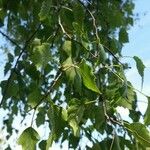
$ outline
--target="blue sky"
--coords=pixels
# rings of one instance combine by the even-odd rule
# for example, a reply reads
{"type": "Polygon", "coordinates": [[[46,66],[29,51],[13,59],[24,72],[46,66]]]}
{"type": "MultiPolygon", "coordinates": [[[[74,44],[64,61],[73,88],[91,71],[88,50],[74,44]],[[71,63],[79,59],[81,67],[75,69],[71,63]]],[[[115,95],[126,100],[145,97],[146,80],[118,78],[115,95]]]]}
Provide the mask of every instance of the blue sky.
{"type": "MultiPolygon", "coordinates": [[[[149,80],[150,74],[150,0],[135,0],[135,8],[134,12],[139,14],[139,20],[137,20],[133,28],[132,26],[131,28],[128,33],[129,33],[129,43],[124,45],[123,51],[123,55],[126,56],[136,56],[140,57],[143,61],[146,67],[145,72],[143,92],[148,95],[150,95],[150,78],[149,80]]],[[[141,85],[141,78],[138,74],[135,64],[135,63],[132,59],[128,58],[125,59],[126,62],[127,60],[132,68],[133,69],[128,70],[126,73],[128,80],[131,81],[135,88],[139,89],[140,91],[141,85]]],[[[146,98],[142,95],[138,93],[137,92],[138,96],[139,106],[139,110],[140,110],[144,113],[146,109],[147,104],[146,103],[144,103],[147,102],[146,98]],[[143,102],[141,101],[145,101],[145,102],[143,102]]]]}

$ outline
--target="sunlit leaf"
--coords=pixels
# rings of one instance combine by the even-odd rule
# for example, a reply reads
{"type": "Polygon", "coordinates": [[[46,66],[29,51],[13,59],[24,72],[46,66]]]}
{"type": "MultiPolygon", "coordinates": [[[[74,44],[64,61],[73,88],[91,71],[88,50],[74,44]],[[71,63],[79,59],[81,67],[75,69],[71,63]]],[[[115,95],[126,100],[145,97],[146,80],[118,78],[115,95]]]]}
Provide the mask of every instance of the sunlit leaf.
{"type": "Polygon", "coordinates": [[[70,58],[71,55],[71,41],[65,41],[63,45],[63,49],[70,58]]]}
{"type": "Polygon", "coordinates": [[[147,109],[145,113],[144,120],[144,121],[146,125],[150,125],[150,97],[147,97],[148,103],[147,109]]]}
{"type": "Polygon", "coordinates": [[[92,71],[91,67],[86,64],[84,60],[80,66],[80,71],[83,81],[84,84],[86,88],[87,88],[95,92],[100,94],[101,93],[98,88],[95,82],[95,77],[92,71]]]}
{"type": "Polygon", "coordinates": [[[41,9],[39,15],[40,20],[42,21],[48,18],[49,16],[50,18],[50,12],[51,0],[46,0],[44,1],[43,1],[41,9]]]}
{"type": "Polygon", "coordinates": [[[125,125],[129,131],[133,132],[132,133],[143,146],[150,147],[150,133],[146,127],[142,124],[137,122],[138,123],[125,124],[125,125]]]}
{"type": "Polygon", "coordinates": [[[32,128],[32,127],[28,127],[30,128],[25,129],[20,136],[18,140],[18,144],[22,145],[22,149],[25,150],[35,150],[36,149],[36,145],[39,140],[39,136],[35,129],[32,128]]]}
{"type": "Polygon", "coordinates": [[[39,68],[40,67],[45,68],[48,63],[51,59],[50,46],[48,43],[43,43],[42,45],[38,46],[35,47],[33,51],[33,54],[31,55],[31,59],[34,64],[39,68]]]}
{"type": "Polygon", "coordinates": [[[65,71],[68,78],[69,83],[70,81],[73,82],[74,82],[74,79],[76,75],[76,66],[75,66],[71,57],[69,57],[64,61],[62,67],[63,65],[63,70],[65,71]]]}

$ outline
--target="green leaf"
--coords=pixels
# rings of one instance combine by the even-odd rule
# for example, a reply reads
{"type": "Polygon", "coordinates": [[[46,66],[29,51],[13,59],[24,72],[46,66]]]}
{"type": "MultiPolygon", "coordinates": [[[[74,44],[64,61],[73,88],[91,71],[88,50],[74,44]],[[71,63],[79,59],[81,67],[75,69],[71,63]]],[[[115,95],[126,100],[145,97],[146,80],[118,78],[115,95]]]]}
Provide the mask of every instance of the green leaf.
{"type": "Polygon", "coordinates": [[[33,46],[40,46],[41,44],[41,39],[35,38],[32,43],[33,46]]]}
{"type": "Polygon", "coordinates": [[[31,59],[32,61],[36,66],[38,69],[40,67],[45,68],[48,63],[51,59],[50,46],[48,43],[43,43],[42,45],[34,47],[33,52],[32,56],[31,54],[31,59]]]}
{"type": "Polygon", "coordinates": [[[10,53],[8,53],[8,56],[7,54],[9,62],[13,62],[14,60],[14,56],[10,53]]]}
{"type": "Polygon", "coordinates": [[[61,20],[63,23],[64,24],[68,27],[67,28],[72,30],[73,28],[72,24],[74,21],[74,17],[72,9],[66,7],[62,7],[64,8],[62,9],[60,14],[61,18],[61,20]]]}
{"type": "Polygon", "coordinates": [[[17,83],[12,79],[11,80],[9,83],[9,86],[8,84],[8,80],[5,80],[0,83],[0,85],[2,89],[2,93],[3,95],[5,91],[6,92],[5,95],[6,93],[5,98],[6,99],[7,99],[11,97],[17,97],[19,93],[19,87],[17,83]]]}
{"type": "Polygon", "coordinates": [[[62,131],[63,133],[65,121],[64,120],[64,116],[63,112],[64,114],[63,108],[56,105],[51,101],[50,102],[50,107],[47,114],[49,119],[51,132],[47,141],[47,144],[46,149],[48,150],[49,146],[50,148],[53,142],[54,141],[59,139],[61,135],[62,131]]]}
{"type": "Polygon", "coordinates": [[[69,83],[71,81],[73,84],[74,80],[74,79],[76,75],[76,71],[75,68],[76,70],[75,66],[76,67],[73,62],[71,57],[68,57],[63,63],[62,65],[63,69],[65,72],[68,78],[69,83]]]}
{"type": "Polygon", "coordinates": [[[102,150],[99,143],[94,143],[92,147],[92,150],[102,150]]]}
{"type": "Polygon", "coordinates": [[[129,42],[128,36],[127,29],[123,28],[121,28],[119,34],[119,40],[121,43],[125,43],[129,42]]]}
{"type": "Polygon", "coordinates": [[[35,129],[32,128],[32,127],[28,127],[30,128],[25,129],[21,135],[20,136],[18,140],[18,144],[21,145],[22,145],[22,149],[25,150],[35,150],[36,149],[36,145],[39,140],[39,136],[35,129]]]}
{"type": "Polygon", "coordinates": [[[8,61],[5,65],[4,71],[4,75],[8,75],[7,74],[10,70],[12,66],[13,65],[9,62],[8,61]]]}
{"type": "Polygon", "coordinates": [[[75,3],[73,6],[73,11],[75,20],[80,26],[81,27],[82,27],[84,18],[84,11],[83,6],[79,3],[75,3]]]}
{"type": "Polygon", "coordinates": [[[39,144],[39,148],[42,150],[46,150],[46,140],[42,140],[39,144]]]}
{"type": "Polygon", "coordinates": [[[50,8],[51,2],[51,0],[47,0],[43,1],[41,9],[39,15],[38,13],[40,20],[41,21],[42,21],[48,18],[49,16],[50,18],[50,10],[51,6],[50,8]]]}
{"type": "Polygon", "coordinates": [[[123,106],[125,108],[132,109],[132,104],[135,99],[134,95],[135,97],[135,92],[134,92],[132,87],[131,89],[132,86],[130,82],[127,82],[128,85],[130,85],[130,87],[128,86],[123,87],[119,89],[120,96],[117,101],[117,105],[119,106],[123,106]]]}
{"type": "Polygon", "coordinates": [[[92,71],[91,67],[86,64],[84,60],[80,66],[80,70],[79,68],[80,72],[81,75],[83,80],[83,85],[84,83],[85,87],[99,94],[101,93],[98,88],[95,82],[95,77],[92,71]]]}
{"type": "Polygon", "coordinates": [[[99,62],[104,63],[106,60],[106,53],[102,44],[99,44],[99,62]]]}
{"type": "Polygon", "coordinates": [[[38,104],[41,99],[41,93],[40,89],[39,89],[36,87],[35,87],[32,92],[28,95],[28,104],[31,105],[32,109],[34,107],[38,104]]]}
{"type": "Polygon", "coordinates": [[[66,122],[68,118],[67,110],[66,109],[62,109],[62,117],[66,122]]]}
{"type": "Polygon", "coordinates": [[[41,107],[38,109],[38,111],[36,119],[36,124],[38,128],[39,126],[44,124],[45,122],[45,112],[46,114],[45,108],[41,107]]]}
{"type": "Polygon", "coordinates": [[[71,47],[71,41],[65,41],[63,45],[63,49],[66,53],[68,56],[69,58],[71,55],[71,49],[72,45],[71,47]]]}
{"type": "Polygon", "coordinates": [[[147,109],[144,116],[144,121],[145,125],[150,125],[150,97],[147,97],[148,101],[148,104],[147,109]]]}
{"type": "Polygon", "coordinates": [[[80,134],[79,130],[80,132],[79,127],[79,126],[76,120],[77,119],[73,119],[69,120],[69,125],[72,127],[74,136],[79,136],[79,132],[80,134]]]}
{"type": "Polygon", "coordinates": [[[95,122],[94,127],[95,127],[97,131],[102,131],[103,129],[104,124],[105,126],[105,118],[104,109],[103,111],[102,106],[94,106],[93,105],[92,110],[89,115],[91,115],[92,114],[95,120],[95,122]],[[94,113],[93,111],[94,109],[94,113]],[[102,117],[99,117],[100,116],[102,117]]]}
{"type": "Polygon", "coordinates": [[[81,104],[81,101],[77,99],[73,99],[69,102],[69,106],[67,110],[68,116],[68,121],[70,126],[72,127],[74,136],[79,136],[80,131],[79,124],[81,122],[84,112],[85,108],[83,104],[81,104]]]}
{"type": "Polygon", "coordinates": [[[127,129],[132,132],[132,133],[137,139],[144,147],[147,146],[145,147],[150,147],[150,133],[144,125],[140,123],[136,122],[136,123],[127,124],[127,123],[124,124],[127,129]]]}
{"type": "Polygon", "coordinates": [[[136,64],[136,65],[138,72],[142,78],[142,86],[143,84],[144,76],[144,72],[145,66],[140,58],[136,56],[134,56],[133,59],[135,60],[136,64]]]}
{"type": "Polygon", "coordinates": [[[55,134],[54,136],[53,131],[49,136],[48,140],[46,142],[46,150],[49,150],[52,145],[54,140],[55,140],[55,134]]]}

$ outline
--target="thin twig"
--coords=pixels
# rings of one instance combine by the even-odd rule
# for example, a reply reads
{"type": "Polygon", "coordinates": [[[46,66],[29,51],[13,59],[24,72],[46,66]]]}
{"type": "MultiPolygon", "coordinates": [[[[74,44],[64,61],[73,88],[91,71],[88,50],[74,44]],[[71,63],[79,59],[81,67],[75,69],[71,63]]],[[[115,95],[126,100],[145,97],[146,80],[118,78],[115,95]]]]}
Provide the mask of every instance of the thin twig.
{"type": "Polygon", "coordinates": [[[61,27],[63,34],[65,34],[70,40],[75,42],[85,49],[87,51],[88,51],[93,58],[96,58],[96,56],[89,51],[91,50],[89,50],[80,42],[72,38],[65,30],[61,22],[60,15],[58,20],[59,24],[60,28],[61,27]]]}
{"type": "Polygon", "coordinates": [[[62,30],[63,34],[64,34],[70,39],[72,39],[70,36],[65,30],[61,22],[61,19],[59,15],[58,17],[58,22],[62,30]]]}
{"type": "Polygon", "coordinates": [[[31,123],[31,128],[32,126],[34,121],[34,117],[35,115],[36,109],[35,109],[32,116],[31,123]]]}
{"type": "Polygon", "coordinates": [[[6,36],[7,41],[8,39],[9,41],[20,49],[22,49],[20,45],[17,44],[19,43],[17,43],[13,40],[7,35],[3,32],[1,30],[0,32],[5,38],[6,36]]]}
{"type": "Polygon", "coordinates": [[[114,57],[114,60],[115,58],[117,62],[118,62],[123,66],[124,66],[122,62],[120,62],[120,61],[113,53],[108,47],[102,44],[105,49],[114,57]]]}
{"type": "Polygon", "coordinates": [[[100,43],[100,39],[98,35],[98,29],[96,24],[96,20],[94,16],[90,10],[83,4],[85,3],[83,3],[79,0],[77,1],[85,8],[92,18],[94,30],[95,30],[95,33],[94,33],[98,43],[100,43]]]}
{"type": "MultiPolygon", "coordinates": [[[[137,89],[128,84],[126,85],[131,88],[135,91],[139,92],[141,94],[146,97],[150,97],[149,96],[137,89]]],[[[116,76],[123,82],[124,82],[126,81],[122,78],[116,73],[109,68],[108,69],[116,76]]]]}
{"type": "Polygon", "coordinates": [[[115,139],[115,128],[114,130],[113,133],[114,131],[112,141],[110,147],[110,149],[108,150],[112,150],[113,148],[114,143],[115,139]]]}

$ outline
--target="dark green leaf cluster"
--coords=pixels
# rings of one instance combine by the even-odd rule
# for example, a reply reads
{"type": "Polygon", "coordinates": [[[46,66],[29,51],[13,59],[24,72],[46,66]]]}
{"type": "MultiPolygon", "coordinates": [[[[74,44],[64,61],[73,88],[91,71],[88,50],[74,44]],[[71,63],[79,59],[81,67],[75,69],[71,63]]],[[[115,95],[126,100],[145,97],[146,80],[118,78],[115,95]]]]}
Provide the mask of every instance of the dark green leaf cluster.
{"type": "MultiPolygon", "coordinates": [[[[141,113],[136,109],[137,105],[137,99],[135,90],[130,82],[126,79],[125,72],[129,68],[127,63],[124,64],[119,61],[122,56],[122,46],[129,41],[127,30],[133,25],[134,16],[133,12],[134,4],[132,0],[88,0],[84,1],[80,0],[12,0],[0,0],[0,33],[6,39],[8,51],[5,52],[7,59],[4,69],[4,74],[8,79],[3,80],[0,84],[2,95],[2,99],[0,103],[0,107],[9,112],[8,117],[3,119],[3,128],[6,128],[8,133],[7,140],[13,135],[13,131],[17,131],[13,125],[13,118],[20,115],[24,118],[29,112],[33,112],[31,126],[26,128],[18,138],[18,144],[22,145],[23,150],[34,150],[38,147],[43,150],[47,150],[52,146],[53,142],[57,142],[61,145],[64,141],[68,141],[68,148],[76,149],[80,149],[85,145],[84,149],[107,150],[140,149],[144,150],[150,146],[150,135],[146,127],[150,122],[150,105],[148,102],[148,108],[144,117],[144,124],[140,123],[141,113]],[[38,133],[35,130],[33,124],[39,128],[48,123],[49,138],[40,138],[38,133]],[[132,120],[130,124],[122,118],[117,111],[117,107],[123,107],[130,111],[129,117],[132,120]],[[90,143],[81,143],[85,137],[90,143]]],[[[138,72],[142,79],[143,85],[144,71],[145,67],[140,58],[134,56],[138,72]]]]}

